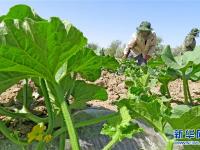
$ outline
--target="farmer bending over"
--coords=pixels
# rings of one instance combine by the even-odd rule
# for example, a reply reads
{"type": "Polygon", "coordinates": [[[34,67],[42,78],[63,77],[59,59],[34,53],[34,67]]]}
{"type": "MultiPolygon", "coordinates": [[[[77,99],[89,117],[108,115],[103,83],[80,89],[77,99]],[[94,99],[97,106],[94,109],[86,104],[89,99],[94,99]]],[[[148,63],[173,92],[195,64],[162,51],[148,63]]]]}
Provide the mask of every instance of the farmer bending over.
{"type": "Polygon", "coordinates": [[[199,29],[195,28],[194,27],[186,37],[184,41],[183,47],[184,51],[193,51],[196,45],[196,39],[195,38],[199,36],[199,29]]]}
{"type": "Polygon", "coordinates": [[[145,21],[143,21],[137,29],[137,33],[133,35],[132,39],[129,42],[124,50],[124,54],[123,58],[128,58],[130,52],[137,61],[138,65],[140,65],[144,63],[146,64],[148,59],[150,58],[152,54],[155,50],[156,45],[157,41],[156,35],[155,32],[152,31],[151,25],[149,22],[145,21]]]}

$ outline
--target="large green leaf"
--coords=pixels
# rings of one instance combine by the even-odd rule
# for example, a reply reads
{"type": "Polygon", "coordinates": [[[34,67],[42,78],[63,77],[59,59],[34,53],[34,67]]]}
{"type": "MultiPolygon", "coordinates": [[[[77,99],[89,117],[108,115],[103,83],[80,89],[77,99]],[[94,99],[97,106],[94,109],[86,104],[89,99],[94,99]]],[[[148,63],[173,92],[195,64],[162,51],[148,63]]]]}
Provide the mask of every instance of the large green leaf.
{"type": "Polygon", "coordinates": [[[182,55],[181,55],[174,57],[171,51],[171,50],[170,46],[167,46],[164,50],[161,57],[162,57],[163,60],[168,67],[178,70],[179,69],[187,69],[187,68],[192,66],[192,64],[197,65],[199,65],[200,63],[200,48],[197,48],[193,51],[188,51],[186,52],[182,55]]]}
{"type": "Polygon", "coordinates": [[[147,117],[148,116],[151,120],[159,120],[161,113],[161,109],[160,111],[161,106],[159,102],[155,100],[156,101],[148,102],[144,102],[142,101],[137,104],[136,105],[136,109],[137,107],[139,111],[143,111],[147,117]]]}
{"type": "Polygon", "coordinates": [[[20,4],[21,5],[16,5],[10,8],[9,12],[5,15],[0,17],[0,21],[4,19],[9,19],[7,18],[14,19],[21,19],[30,18],[34,20],[39,21],[44,20],[33,11],[35,10],[32,10],[29,6],[20,4]]]}
{"type": "Polygon", "coordinates": [[[170,117],[176,118],[174,117],[179,117],[184,114],[184,113],[189,111],[191,107],[187,105],[177,105],[172,108],[172,113],[170,117]]]}
{"type": "Polygon", "coordinates": [[[182,57],[189,62],[193,62],[195,65],[200,64],[200,58],[199,60],[200,54],[200,48],[195,48],[193,51],[185,52],[183,56],[182,57]]]}
{"type": "Polygon", "coordinates": [[[165,112],[167,109],[167,108],[156,100],[154,100],[150,102],[139,101],[137,102],[131,99],[122,99],[124,100],[120,100],[117,105],[120,107],[126,106],[129,110],[132,117],[132,118],[137,119],[141,119],[145,121],[154,127],[155,127],[155,130],[159,129],[161,132],[163,127],[162,117],[165,112]]]}
{"type": "Polygon", "coordinates": [[[184,113],[180,113],[179,117],[178,115],[177,115],[170,117],[166,117],[166,119],[170,125],[171,125],[173,129],[184,129],[182,130],[189,129],[199,129],[200,127],[200,106],[195,106],[197,107],[194,107],[190,109],[184,113]]]}
{"type": "Polygon", "coordinates": [[[93,50],[86,48],[84,49],[72,57],[68,62],[68,72],[75,72],[80,73],[82,77],[88,80],[93,81],[99,78],[101,74],[101,69],[105,68],[106,69],[110,69],[114,70],[117,69],[118,65],[119,65],[117,61],[113,58],[108,56],[97,56],[94,52],[93,50]]]}
{"type": "Polygon", "coordinates": [[[0,32],[1,30],[0,39],[0,71],[12,71],[24,73],[28,75],[42,77],[50,81],[54,80],[55,75],[59,69],[69,58],[75,54],[84,47],[86,43],[86,39],[80,31],[70,24],[65,24],[58,18],[50,18],[50,21],[34,21],[28,18],[20,20],[14,19],[4,19],[1,25],[0,32]]]}

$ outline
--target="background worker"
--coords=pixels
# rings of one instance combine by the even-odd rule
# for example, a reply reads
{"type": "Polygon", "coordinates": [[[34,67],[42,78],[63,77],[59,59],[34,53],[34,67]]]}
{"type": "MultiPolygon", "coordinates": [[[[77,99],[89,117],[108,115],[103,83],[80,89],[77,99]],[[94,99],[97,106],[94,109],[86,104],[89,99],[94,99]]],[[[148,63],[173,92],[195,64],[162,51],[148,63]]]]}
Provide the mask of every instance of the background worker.
{"type": "Polygon", "coordinates": [[[186,37],[184,41],[183,48],[184,51],[193,51],[196,46],[196,39],[194,38],[199,37],[199,32],[200,30],[196,28],[193,28],[190,32],[186,37]]]}
{"type": "Polygon", "coordinates": [[[132,38],[126,46],[124,50],[124,54],[123,58],[128,58],[129,54],[131,53],[133,57],[137,60],[138,65],[140,65],[144,63],[146,64],[148,59],[150,58],[155,50],[155,49],[157,42],[157,38],[155,33],[151,27],[151,25],[149,22],[145,21],[144,21],[142,22],[141,22],[140,26],[135,29],[137,29],[137,33],[133,34],[133,36],[132,38]]]}

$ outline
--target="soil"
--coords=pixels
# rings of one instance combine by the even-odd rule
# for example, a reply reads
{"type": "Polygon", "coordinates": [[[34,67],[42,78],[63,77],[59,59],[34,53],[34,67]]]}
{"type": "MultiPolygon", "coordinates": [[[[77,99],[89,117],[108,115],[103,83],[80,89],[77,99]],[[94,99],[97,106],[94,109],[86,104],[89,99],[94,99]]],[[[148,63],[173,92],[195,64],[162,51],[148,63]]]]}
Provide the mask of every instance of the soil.
{"type": "Polygon", "coordinates": [[[121,75],[118,75],[114,73],[110,73],[106,71],[102,71],[102,74],[100,78],[96,81],[94,82],[98,85],[105,87],[107,91],[108,95],[108,100],[106,101],[94,100],[87,103],[91,105],[91,106],[102,107],[112,110],[116,111],[117,109],[118,108],[114,105],[113,104],[114,102],[120,99],[128,97],[127,96],[127,87],[125,85],[125,76],[121,75]]]}
{"type": "MultiPolygon", "coordinates": [[[[111,110],[116,110],[117,108],[113,104],[114,101],[127,97],[127,88],[124,81],[125,80],[125,76],[121,75],[118,75],[114,73],[110,73],[105,71],[103,71],[100,79],[99,79],[94,83],[98,83],[96,84],[103,86],[107,89],[108,96],[108,100],[106,101],[99,101],[97,100],[89,102],[92,106],[99,106],[104,107],[111,110]]],[[[171,82],[170,81],[169,88],[173,103],[183,103],[184,97],[183,88],[183,84],[181,80],[179,79],[176,80],[171,82]]],[[[196,82],[189,81],[189,86],[191,94],[191,95],[194,100],[194,104],[199,104],[200,101],[195,100],[196,99],[200,98],[200,81],[196,82]]],[[[157,85],[157,86],[151,89],[151,92],[156,94],[159,95],[160,95],[160,85],[157,85]]]]}
{"type": "MultiPolygon", "coordinates": [[[[183,103],[184,97],[183,88],[183,84],[181,80],[182,79],[178,79],[169,83],[169,90],[173,101],[179,103],[183,103]]],[[[189,81],[189,87],[191,95],[194,101],[194,104],[199,104],[200,101],[196,99],[199,99],[200,97],[200,81],[196,82],[189,81]]],[[[160,94],[159,90],[160,88],[159,84],[158,86],[152,89],[152,91],[153,93],[160,94]]]]}

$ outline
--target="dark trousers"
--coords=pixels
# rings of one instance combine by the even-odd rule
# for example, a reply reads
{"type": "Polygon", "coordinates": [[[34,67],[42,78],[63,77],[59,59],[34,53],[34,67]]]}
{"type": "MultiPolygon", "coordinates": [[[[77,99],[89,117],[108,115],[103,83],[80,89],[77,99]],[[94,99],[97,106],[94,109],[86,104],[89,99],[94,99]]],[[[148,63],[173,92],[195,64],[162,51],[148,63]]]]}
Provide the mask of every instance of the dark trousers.
{"type": "Polygon", "coordinates": [[[137,62],[138,65],[147,64],[147,60],[144,59],[142,54],[139,55],[134,58],[137,62]]]}

